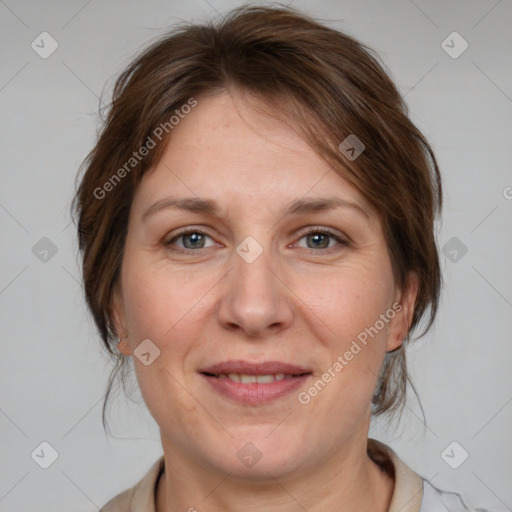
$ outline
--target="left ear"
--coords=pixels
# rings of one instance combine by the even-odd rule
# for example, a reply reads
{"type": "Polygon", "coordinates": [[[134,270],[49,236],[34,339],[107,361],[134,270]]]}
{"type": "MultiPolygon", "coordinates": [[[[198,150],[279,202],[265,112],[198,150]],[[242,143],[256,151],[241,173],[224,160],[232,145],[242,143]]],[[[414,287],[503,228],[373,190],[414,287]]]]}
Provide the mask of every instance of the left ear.
{"type": "Polygon", "coordinates": [[[390,322],[389,332],[386,349],[387,353],[400,347],[407,335],[412,321],[419,286],[417,274],[411,271],[407,278],[406,286],[404,290],[398,290],[392,308],[396,313],[394,317],[390,322]]]}

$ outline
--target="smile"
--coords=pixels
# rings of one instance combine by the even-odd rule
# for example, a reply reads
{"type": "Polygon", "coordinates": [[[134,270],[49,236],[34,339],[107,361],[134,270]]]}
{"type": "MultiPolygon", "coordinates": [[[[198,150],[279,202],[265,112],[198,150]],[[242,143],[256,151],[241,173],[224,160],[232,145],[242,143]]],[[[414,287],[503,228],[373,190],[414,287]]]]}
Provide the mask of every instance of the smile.
{"type": "Polygon", "coordinates": [[[255,383],[264,384],[282,380],[286,378],[291,378],[295,377],[294,375],[281,373],[275,374],[256,375],[240,374],[233,373],[227,374],[226,373],[214,375],[213,376],[220,379],[228,378],[235,382],[241,382],[242,384],[246,384],[255,383]]]}
{"type": "Polygon", "coordinates": [[[252,405],[260,405],[269,403],[282,398],[299,388],[312,374],[308,369],[300,366],[275,361],[254,363],[246,361],[228,361],[211,366],[200,371],[200,375],[204,378],[213,392],[241,404],[252,405]]]}

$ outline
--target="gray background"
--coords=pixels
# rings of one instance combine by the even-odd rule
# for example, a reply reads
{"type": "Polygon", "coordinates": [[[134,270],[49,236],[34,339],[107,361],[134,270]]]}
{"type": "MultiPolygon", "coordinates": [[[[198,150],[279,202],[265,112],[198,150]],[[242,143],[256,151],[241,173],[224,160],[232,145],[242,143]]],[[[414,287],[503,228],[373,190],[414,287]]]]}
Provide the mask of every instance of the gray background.
{"type": "MultiPolygon", "coordinates": [[[[101,402],[110,365],[83,304],[74,228],[68,212],[77,168],[93,145],[97,123],[96,111],[103,88],[107,94],[115,78],[140,46],[179,20],[200,20],[241,4],[225,0],[69,1],[0,1],[0,54],[1,155],[0,224],[2,244],[0,274],[1,359],[0,416],[0,511],[93,511],[118,492],[137,482],[162,451],[157,428],[143,406],[118,396],[113,409],[112,436],[106,436],[101,425],[101,402]],[[42,469],[30,455],[45,440],[58,452],[58,459],[47,469],[42,469]],[[39,44],[44,30],[58,42],[58,49],[45,60],[31,48],[32,40],[39,44]]],[[[431,332],[408,350],[409,366],[427,416],[427,428],[423,428],[418,403],[411,395],[402,423],[388,430],[378,421],[369,434],[390,444],[404,461],[439,488],[460,490],[469,503],[501,511],[512,510],[512,342],[512,217],[511,128],[512,122],[511,1],[323,0],[314,2],[294,1],[293,5],[336,26],[377,49],[410,106],[412,118],[433,144],[444,176],[446,202],[439,237],[446,282],[438,320],[431,332]],[[465,52],[453,59],[441,44],[455,30],[470,44],[465,52]],[[459,444],[447,451],[453,466],[467,450],[470,457],[455,470],[444,461],[442,453],[454,441],[459,444]]],[[[461,39],[447,40],[454,53],[463,48],[461,39]]]]}

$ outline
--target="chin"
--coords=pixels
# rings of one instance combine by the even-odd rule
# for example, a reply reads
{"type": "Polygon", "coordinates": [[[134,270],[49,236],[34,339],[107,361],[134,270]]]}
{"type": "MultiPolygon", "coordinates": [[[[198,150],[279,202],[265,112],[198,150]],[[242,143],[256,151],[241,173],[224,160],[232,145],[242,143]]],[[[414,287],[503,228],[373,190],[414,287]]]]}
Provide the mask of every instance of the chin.
{"type": "Polygon", "coordinates": [[[222,448],[216,456],[218,467],[236,477],[260,480],[267,480],[271,478],[285,475],[296,470],[304,464],[303,458],[305,454],[303,444],[294,440],[284,428],[280,433],[275,432],[271,433],[274,427],[265,426],[250,428],[230,439],[229,446],[223,450],[220,443],[216,445],[222,448]]]}

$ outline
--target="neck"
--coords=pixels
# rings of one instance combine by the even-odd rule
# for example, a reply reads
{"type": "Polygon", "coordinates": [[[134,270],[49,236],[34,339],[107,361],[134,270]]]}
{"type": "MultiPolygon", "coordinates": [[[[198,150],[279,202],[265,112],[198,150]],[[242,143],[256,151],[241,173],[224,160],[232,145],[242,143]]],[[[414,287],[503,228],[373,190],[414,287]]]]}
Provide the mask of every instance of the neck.
{"type": "Polygon", "coordinates": [[[367,438],[361,438],[358,443],[352,445],[342,453],[338,452],[327,461],[323,461],[315,468],[309,468],[306,474],[298,475],[281,475],[276,478],[270,475],[266,480],[256,482],[217,472],[207,471],[199,465],[192,463],[187,463],[173,451],[166,450],[164,445],[165,470],[158,483],[156,497],[156,512],[181,512],[185,511],[232,512],[243,510],[250,512],[257,512],[271,509],[274,512],[287,512],[300,509],[316,512],[328,510],[335,510],[339,512],[351,512],[357,510],[371,510],[375,512],[388,512],[394,486],[394,479],[383,471],[367,454],[367,438]]]}

